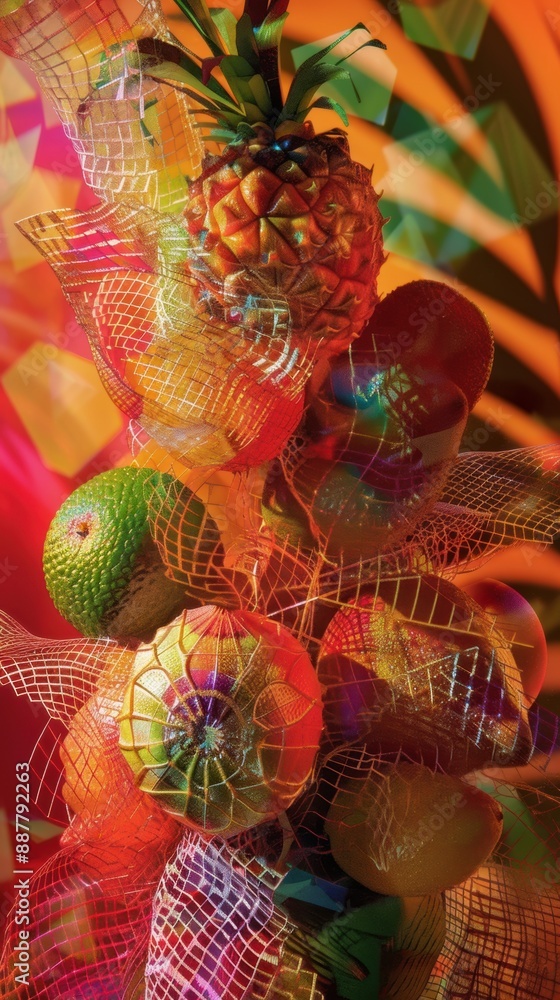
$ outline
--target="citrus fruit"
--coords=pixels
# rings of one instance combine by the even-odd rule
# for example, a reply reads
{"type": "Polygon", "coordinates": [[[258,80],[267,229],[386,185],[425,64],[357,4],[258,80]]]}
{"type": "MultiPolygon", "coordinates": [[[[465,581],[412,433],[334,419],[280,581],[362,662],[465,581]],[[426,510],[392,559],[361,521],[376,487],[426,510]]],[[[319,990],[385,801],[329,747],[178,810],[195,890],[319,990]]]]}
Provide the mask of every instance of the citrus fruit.
{"type": "Polygon", "coordinates": [[[400,763],[363,778],[347,780],[341,784],[329,810],[325,824],[335,862],[349,875],[373,891],[396,896],[418,896],[438,892],[463,882],[488,858],[498,842],[502,828],[502,809],[492,797],[454,776],[432,772],[422,765],[400,763]]]}
{"type": "Polygon", "coordinates": [[[77,488],[62,505],[50,525],[45,542],[43,561],[46,585],[56,607],[82,634],[89,636],[105,635],[121,639],[142,638],[173,618],[187,602],[184,587],[169,579],[150,531],[150,498],[155,497],[164,502],[174,477],[147,469],[124,467],[104,472],[77,488]]]}

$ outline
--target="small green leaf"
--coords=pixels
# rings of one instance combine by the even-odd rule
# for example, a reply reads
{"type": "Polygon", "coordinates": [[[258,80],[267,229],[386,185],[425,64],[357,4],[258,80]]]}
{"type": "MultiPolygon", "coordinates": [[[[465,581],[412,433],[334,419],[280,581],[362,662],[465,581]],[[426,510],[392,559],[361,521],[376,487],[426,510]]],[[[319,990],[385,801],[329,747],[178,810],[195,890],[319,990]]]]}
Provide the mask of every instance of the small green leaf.
{"type": "Polygon", "coordinates": [[[367,41],[362,43],[354,50],[335,62],[328,62],[324,61],[333,49],[357,30],[368,30],[364,24],[359,23],[352,28],[340,35],[335,41],[312,55],[302,63],[295,75],[286,100],[284,108],[278,121],[293,120],[302,121],[305,116],[306,109],[311,107],[311,101],[317,90],[326,83],[344,79],[349,80],[353,88],[357,100],[360,101],[360,96],[348,68],[340,69],[341,65],[363,48],[368,47],[385,47],[383,43],[370,37],[367,41]]]}
{"type": "Polygon", "coordinates": [[[309,67],[304,63],[301,68],[291,87],[283,110],[278,121],[291,120],[298,120],[303,108],[308,106],[318,89],[323,85],[337,80],[350,79],[349,70],[332,63],[323,63],[309,67]],[[297,87],[293,86],[297,80],[297,87]]]}
{"type": "Polygon", "coordinates": [[[364,42],[358,46],[351,52],[343,56],[337,62],[337,66],[351,58],[364,48],[369,47],[374,47],[381,48],[386,51],[386,46],[382,43],[375,39],[370,39],[364,42]]]}
{"type": "Polygon", "coordinates": [[[238,124],[237,129],[237,137],[242,140],[245,140],[254,137],[255,133],[254,129],[246,122],[243,121],[238,124]]]}
{"type": "Polygon", "coordinates": [[[361,22],[344,32],[333,42],[309,57],[304,62],[298,71],[299,74],[304,68],[310,69],[322,61],[333,49],[357,30],[368,30],[361,22]]]}
{"type": "Polygon", "coordinates": [[[237,25],[237,21],[231,10],[224,8],[213,8],[210,12],[213,20],[221,36],[225,43],[228,54],[237,54],[236,35],[237,25]]]}
{"type": "MultiPolygon", "coordinates": [[[[141,58],[141,65],[145,75],[149,73],[150,65],[159,65],[163,63],[175,63],[190,73],[197,80],[202,82],[202,66],[195,62],[187,51],[175,44],[152,38],[138,39],[137,45],[141,58]]],[[[206,82],[208,86],[217,96],[230,101],[230,95],[218,81],[211,77],[206,82]]]]}
{"type": "Polygon", "coordinates": [[[306,116],[314,108],[330,110],[339,115],[345,126],[349,125],[348,117],[344,108],[335,100],[326,96],[321,96],[306,108],[304,108],[306,116]]]}
{"type": "Polygon", "coordinates": [[[268,16],[259,28],[254,29],[254,35],[258,50],[261,51],[265,49],[278,49],[281,39],[284,24],[288,16],[288,12],[271,21],[268,16]]]}
{"type": "Polygon", "coordinates": [[[145,76],[162,81],[183,90],[196,98],[203,106],[210,107],[218,111],[222,108],[236,112],[240,111],[231,100],[218,96],[210,87],[206,86],[190,72],[173,62],[164,62],[156,66],[151,66],[145,70],[145,76]],[[204,101],[204,95],[208,100],[204,101]]]}
{"type": "Polygon", "coordinates": [[[221,143],[229,144],[235,136],[235,130],[228,130],[217,128],[212,128],[208,134],[208,139],[221,143]]]}
{"type": "Polygon", "coordinates": [[[235,55],[229,55],[224,58],[221,63],[222,70],[225,71],[226,66],[230,75],[235,75],[239,79],[249,79],[254,75],[255,71],[250,62],[243,57],[235,55]]]}
{"type": "Polygon", "coordinates": [[[244,120],[248,122],[249,124],[258,122],[263,120],[263,114],[261,108],[257,104],[250,102],[246,102],[244,105],[244,120]]]}
{"type": "Polygon", "coordinates": [[[222,61],[220,67],[238,104],[244,108],[247,102],[252,103],[254,99],[254,95],[250,85],[251,79],[255,76],[255,72],[253,68],[244,58],[237,56],[227,56],[222,61]]]}
{"type": "Polygon", "coordinates": [[[268,118],[272,113],[272,106],[268,89],[260,75],[255,74],[248,83],[253,97],[256,103],[261,110],[261,118],[268,118]]]}
{"type": "Polygon", "coordinates": [[[223,54],[222,41],[218,32],[214,24],[205,0],[175,0],[177,5],[196,29],[197,31],[206,42],[214,55],[218,55],[223,54]]]}
{"type": "Polygon", "coordinates": [[[257,47],[253,32],[253,28],[250,17],[244,13],[237,23],[236,32],[236,43],[237,53],[249,62],[252,66],[254,71],[258,71],[259,67],[259,60],[257,47]]]}

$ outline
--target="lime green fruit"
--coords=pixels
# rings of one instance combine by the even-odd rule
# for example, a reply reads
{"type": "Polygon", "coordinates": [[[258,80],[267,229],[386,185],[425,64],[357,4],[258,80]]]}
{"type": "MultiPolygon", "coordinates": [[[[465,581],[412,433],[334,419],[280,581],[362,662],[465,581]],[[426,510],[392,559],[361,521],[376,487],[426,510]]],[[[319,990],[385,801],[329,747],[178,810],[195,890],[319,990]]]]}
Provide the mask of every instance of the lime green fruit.
{"type": "Polygon", "coordinates": [[[150,531],[150,514],[154,504],[161,509],[175,480],[171,475],[132,467],[123,467],[104,472],[76,489],[60,508],[50,525],[45,541],[43,564],[47,588],[55,605],[62,615],[86,636],[109,636],[124,640],[135,638],[144,639],[176,616],[188,603],[184,587],[166,576],[166,570],[150,531]]]}

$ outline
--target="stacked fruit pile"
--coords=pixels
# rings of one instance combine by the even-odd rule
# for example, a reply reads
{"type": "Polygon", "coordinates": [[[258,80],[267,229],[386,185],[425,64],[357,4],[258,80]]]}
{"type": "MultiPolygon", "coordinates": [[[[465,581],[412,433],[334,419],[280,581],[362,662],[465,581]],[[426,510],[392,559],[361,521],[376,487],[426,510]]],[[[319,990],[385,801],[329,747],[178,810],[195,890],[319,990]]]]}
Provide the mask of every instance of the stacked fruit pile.
{"type": "MultiPolygon", "coordinates": [[[[6,996],[240,1000],[414,1000],[464,996],[464,980],[477,976],[473,997],[502,997],[490,967],[499,949],[508,960],[512,926],[494,913],[509,896],[520,899],[535,925],[560,911],[558,892],[530,887],[544,865],[539,828],[523,854],[506,819],[519,813],[481,770],[526,765],[545,745],[531,709],[545,674],[545,643],[537,617],[521,596],[496,581],[459,590],[452,575],[519,539],[547,540],[557,520],[557,452],[539,448],[472,467],[458,456],[466,420],[488,381],[494,350],[484,315],[447,285],[425,281],[402,287],[378,304],[375,279],[383,260],[380,213],[368,170],[351,159],[345,134],[337,129],[316,136],[308,116],[315,107],[345,113],[332,99],[315,95],[323,83],[349,76],[345,58],[329,60],[340,39],[304,62],[282,100],[278,52],[289,0],[247,0],[240,20],[199,0],[181,0],[180,6],[210,51],[199,59],[142,19],[100,53],[79,40],[92,84],[76,115],[85,154],[124,140],[123,101],[136,108],[143,129],[126,132],[130,143],[164,144],[173,114],[201,115],[222,152],[206,156],[179,212],[181,184],[166,188],[172,211],[108,200],[89,213],[60,212],[29,220],[22,227],[52,263],[90,338],[93,356],[111,398],[130,416],[135,464],[104,473],[74,491],[53,520],[45,544],[45,576],[52,599],[84,637],[69,644],[33,639],[12,622],[2,624],[3,677],[62,721],[60,793],[72,816],[59,853],[31,879],[33,992],[19,990],[14,970],[15,917],[8,926],[3,982],[6,996]],[[489,954],[471,970],[473,905],[488,883],[489,954]],[[99,130],[111,119],[106,143],[99,130]]],[[[62,10],[28,4],[7,15],[8,47],[44,70],[56,25],[69,32],[62,10]]],[[[554,1000],[554,973],[545,960],[529,966],[519,951],[517,996],[554,1000]]],[[[548,929],[539,946],[547,961],[552,947],[548,929]]]]}

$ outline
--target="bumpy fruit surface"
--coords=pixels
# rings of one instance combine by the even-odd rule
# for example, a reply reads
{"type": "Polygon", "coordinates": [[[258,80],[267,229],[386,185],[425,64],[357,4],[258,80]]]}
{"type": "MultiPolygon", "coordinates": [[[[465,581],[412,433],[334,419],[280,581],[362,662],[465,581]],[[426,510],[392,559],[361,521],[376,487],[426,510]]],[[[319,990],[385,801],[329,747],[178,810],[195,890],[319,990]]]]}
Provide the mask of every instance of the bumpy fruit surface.
{"type": "Polygon", "coordinates": [[[220,157],[207,156],[201,176],[192,183],[186,217],[192,242],[191,269],[203,288],[220,304],[243,314],[255,297],[288,303],[293,337],[328,341],[330,349],[342,350],[357,335],[370,316],[377,300],[376,281],[383,258],[381,231],[383,221],[369,171],[351,159],[347,139],[340,129],[315,136],[309,122],[278,137],[269,126],[256,127],[254,136],[244,143],[232,143],[220,157]]]}
{"type": "Polygon", "coordinates": [[[167,490],[174,477],[147,469],[125,467],[107,471],[79,487],[63,504],[53,519],[46,537],[43,562],[47,588],[59,612],[87,637],[104,635],[122,638],[142,638],[173,618],[187,602],[183,587],[167,578],[166,570],[149,530],[148,497],[160,495],[160,502],[164,502],[167,490]]]}

